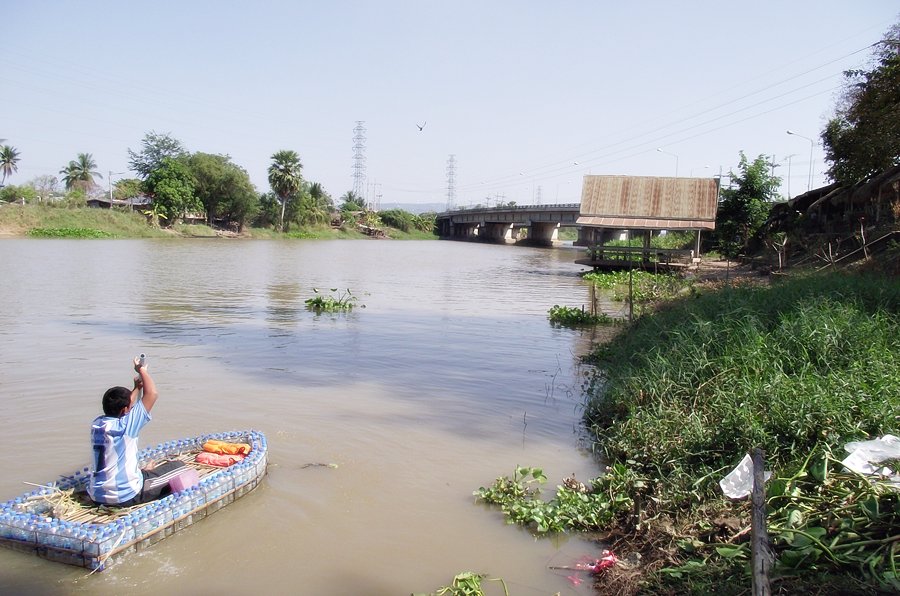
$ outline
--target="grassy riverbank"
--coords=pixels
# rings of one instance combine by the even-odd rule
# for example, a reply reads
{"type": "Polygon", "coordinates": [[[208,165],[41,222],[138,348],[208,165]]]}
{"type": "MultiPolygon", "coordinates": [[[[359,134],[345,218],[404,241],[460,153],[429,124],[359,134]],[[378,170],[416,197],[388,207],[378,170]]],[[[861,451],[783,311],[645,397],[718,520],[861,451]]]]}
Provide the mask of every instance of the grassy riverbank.
{"type": "Polygon", "coordinates": [[[900,285],[897,278],[870,274],[797,275],[765,285],[726,287],[687,296],[646,315],[607,345],[598,346],[588,360],[597,366],[588,383],[585,417],[599,453],[609,464],[609,473],[584,487],[570,479],[546,502],[531,491],[542,474],[527,467],[477,493],[483,499],[500,505],[510,519],[541,531],[582,530],[602,532],[623,562],[600,577],[603,593],[749,593],[749,507],[747,502],[724,498],[717,482],[754,446],[764,449],[774,479],[768,483],[769,529],[776,554],[774,593],[836,593],[867,594],[900,589],[900,501],[897,494],[846,471],[840,464],[846,442],[900,432],[900,285]]]}
{"type": "MultiPolygon", "coordinates": [[[[334,239],[338,238],[363,239],[370,237],[354,230],[338,229],[327,226],[296,229],[284,234],[265,228],[246,228],[240,235],[215,229],[205,225],[194,225],[178,224],[170,229],[164,229],[148,224],[146,218],[138,213],[116,209],[99,209],[42,204],[34,205],[0,204],[0,237],[31,236],[35,237],[100,238],[195,238],[234,237],[258,239],[334,239]]],[[[436,239],[433,234],[417,231],[405,232],[391,228],[385,228],[386,237],[393,239],[436,239]]]]}

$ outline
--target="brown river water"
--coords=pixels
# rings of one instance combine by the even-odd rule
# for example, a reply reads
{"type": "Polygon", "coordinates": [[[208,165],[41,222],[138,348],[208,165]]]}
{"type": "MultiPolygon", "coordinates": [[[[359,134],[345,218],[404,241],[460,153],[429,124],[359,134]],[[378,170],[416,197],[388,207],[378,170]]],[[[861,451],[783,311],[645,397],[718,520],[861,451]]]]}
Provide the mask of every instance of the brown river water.
{"type": "MultiPolygon", "coordinates": [[[[100,397],[108,386],[131,383],[130,358],[144,351],[161,394],[150,424],[142,431],[140,446],[211,432],[252,428],[267,434],[270,472],[257,490],[184,531],[95,573],[0,548],[0,593],[75,594],[319,594],[402,595],[436,590],[464,570],[503,578],[512,596],[590,593],[589,581],[576,587],[558,567],[600,552],[595,543],[577,536],[540,537],[505,523],[499,511],[476,502],[471,492],[522,465],[542,467],[548,477],[545,495],[572,472],[584,481],[600,473],[580,426],[584,370],[577,362],[594,338],[581,331],[552,327],[546,316],[553,304],[579,306],[589,299],[571,248],[545,249],[434,241],[4,240],[0,245],[0,501],[31,490],[24,482],[45,483],[88,463],[89,422],[100,413],[100,397]],[[314,290],[349,289],[360,299],[351,314],[313,314],[303,304],[314,290]],[[308,463],[337,464],[336,468],[303,466],[308,463]]],[[[501,594],[500,585],[490,585],[487,592],[501,594]]],[[[611,315],[621,308],[607,303],[611,315]]]]}

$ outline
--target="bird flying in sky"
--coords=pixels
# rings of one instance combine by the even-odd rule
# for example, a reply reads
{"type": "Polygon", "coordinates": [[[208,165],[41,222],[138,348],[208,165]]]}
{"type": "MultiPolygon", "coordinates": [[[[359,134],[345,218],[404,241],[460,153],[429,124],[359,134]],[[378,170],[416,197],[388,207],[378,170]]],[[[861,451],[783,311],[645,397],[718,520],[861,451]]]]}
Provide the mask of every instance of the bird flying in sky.
{"type": "Polygon", "coordinates": [[[416,124],[417,127],[420,132],[423,131],[424,128],[427,123],[427,121],[420,125],[416,124]]]}

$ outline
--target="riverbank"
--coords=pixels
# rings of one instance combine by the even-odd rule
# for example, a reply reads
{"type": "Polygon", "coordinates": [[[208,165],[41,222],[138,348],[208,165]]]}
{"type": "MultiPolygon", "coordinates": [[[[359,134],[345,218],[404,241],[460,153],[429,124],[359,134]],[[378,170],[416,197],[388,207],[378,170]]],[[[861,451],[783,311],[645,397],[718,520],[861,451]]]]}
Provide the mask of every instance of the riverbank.
{"type": "Polygon", "coordinates": [[[607,473],[587,483],[565,478],[548,502],[532,490],[541,480],[530,467],[475,493],[484,501],[499,505],[508,519],[541,532],[592,532],[620,558],[618,564],[597,575],[599,593],[744,594],[750,590],[750,508],[747,500],[725,498],[718,482],[754,447],[762,448],[773,477],[767,485],[769,535],[776,556],[771,575],[774,594],[869,594],[900,589],[900,580],[894,571],[900,563],[900,511],[898,493],[849,471],[841,463],[847,442],[900,434],[900,285],[896,277],[860,271],[741,277],[753,270],[731,270],[726,284],[721,265],[711,265],[697,273],[704,286],[640,317],[607,344],[597,346],[586,360],[595,366],[586,383],[585,418],[597,453],[608,465],[607,473]]]}
{"type": "MultiPolygon", "coordinates": [[[[342,238],[363,239],[371,237],[357,230],[323,226],[295,229],[286,233],[280,233],[266,228],[246,228],[241,233],[213,228],[202,224],[177,224],[171,228],[164,229],[148,224],[146,217],[139,213],[115,209],[98,209],[83,207],[68,207],[61,205],[23,205],[15,203],[0,203],[0,238],[33,236],[43,237],[98,238],[222,238],[245,239],[321,239],[342,238]]],[[[421,232],[407,232],[385,227],[385,237],[391,239],[436,239],[434,235],[421,232]]]]}

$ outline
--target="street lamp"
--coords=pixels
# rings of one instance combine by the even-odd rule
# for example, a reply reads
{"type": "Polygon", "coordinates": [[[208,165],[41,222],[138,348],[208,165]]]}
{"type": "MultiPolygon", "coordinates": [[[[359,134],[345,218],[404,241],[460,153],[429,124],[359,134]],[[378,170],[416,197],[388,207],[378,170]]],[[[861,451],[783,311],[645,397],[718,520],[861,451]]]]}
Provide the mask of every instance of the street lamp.
{"type": "Polygon", "coordinates": [[[116,172],[108,171],[108,187],[109,199],[110,209],[113,205],[112,181],[112,175],[120,175],[126,172],[116,172]]]}
{"type": "Polygon", "coordinates": [[[671,156],[675,157],[675,176],[677,179],[678,175],[678,155],[665,151],[661,148],[657,148],[657,151],[671,156]]]}
{"type": "MultiPolygon", "coordinates": [[[[689,177],[693,178],[693,169],[694,169],[693,167],[690,171],[689,177]]],[[[704,169],[709,169],[710,167],[710,165],[705,165],[701,168],[704,169]]]]}
{"type": "Polygon", "coordinates": [[[810,159],[808,179],[808,193],[811,189],[812,180],[813,164],[813,149],[815,144],[813,139],[799,134],[791,130],[786,130],[787,134],[800,137],[809,141],[810,143],[810,159]]]}

